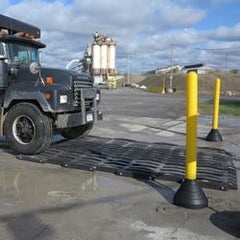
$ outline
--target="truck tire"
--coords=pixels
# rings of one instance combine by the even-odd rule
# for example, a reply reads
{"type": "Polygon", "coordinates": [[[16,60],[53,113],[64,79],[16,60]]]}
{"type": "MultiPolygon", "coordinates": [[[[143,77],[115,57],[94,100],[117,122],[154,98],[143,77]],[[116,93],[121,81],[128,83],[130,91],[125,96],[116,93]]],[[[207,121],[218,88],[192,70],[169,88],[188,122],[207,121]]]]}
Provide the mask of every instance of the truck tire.
{"type": "Polygon", "coordinates": [[[50,146],[51,141],[52,137],[52,123],[50,118],[45,115],[40,111],[38,107],[33,104],[29,103],[19,103],[10,109],[6,117],[4,124],[4,134],[9,145],[15,152],[23,154],[34,154],[38,153],[42,151],[46,148],[50,146]]]}
{"type": "Polygon", "coordinates": [[[84,125],[76,127],[75,127],[64,129],[61,133],[61,134],[64,138],[73,139],[77,138],[84,135],[88,134],[91,129],[92,129],[93,125],[93,123],[89,123],[84,125]]]}

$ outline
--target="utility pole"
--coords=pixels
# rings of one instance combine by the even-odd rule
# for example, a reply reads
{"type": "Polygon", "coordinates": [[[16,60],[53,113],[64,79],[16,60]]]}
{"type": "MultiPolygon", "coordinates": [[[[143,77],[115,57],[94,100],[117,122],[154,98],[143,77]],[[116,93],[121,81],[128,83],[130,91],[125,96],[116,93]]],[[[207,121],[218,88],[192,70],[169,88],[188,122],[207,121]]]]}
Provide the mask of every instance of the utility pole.
{"type": "Polygon", "coordinates": [[[170,84],[168,92],[171,93],[173,92],[173,35],[171,38],[171,65],[170,80],[170,84]]]}
{"type": "Polygon", "coordinates": [[[129,73],[130,69],[128,68],[130,68],[129,63],[129,55],[128,53],[127,61],[127,65],[128,75],[127,80],[128,78],[128,84],[130,84],[130,78],[129,73]]]}
{"type": "Polygon", "coordinates": [[[225,56],[225,60],[226,68],[226,72],[228,72],[228,53],[226,51],[225,56]]]}

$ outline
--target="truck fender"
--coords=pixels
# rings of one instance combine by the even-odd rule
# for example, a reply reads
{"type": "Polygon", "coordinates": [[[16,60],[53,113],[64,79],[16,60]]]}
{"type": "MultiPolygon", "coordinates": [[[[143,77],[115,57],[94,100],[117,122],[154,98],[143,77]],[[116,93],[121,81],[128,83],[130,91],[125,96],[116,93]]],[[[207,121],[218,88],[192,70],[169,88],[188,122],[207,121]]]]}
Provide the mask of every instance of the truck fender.
{"type": "Polygon", "coordinates": [[[36,92],[13,91],[6,93],[4,100],[4,109],[9,108],[10,104],[15,100],[20,101],[28,100],[26,101],[32,100],[38,102],[44,112],[53,112],[53,110],[47,100],[44,94],[40,92],[36,92]]]}

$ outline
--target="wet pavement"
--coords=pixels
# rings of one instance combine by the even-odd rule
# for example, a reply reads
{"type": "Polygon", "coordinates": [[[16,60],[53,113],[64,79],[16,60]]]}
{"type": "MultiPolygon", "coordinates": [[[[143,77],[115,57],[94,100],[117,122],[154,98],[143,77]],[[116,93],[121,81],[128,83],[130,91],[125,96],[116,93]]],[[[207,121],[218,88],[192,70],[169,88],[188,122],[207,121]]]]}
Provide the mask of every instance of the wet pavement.
{"type": "Polygon", "coordinates": [[[187,210],[176,206],[172,204],[173,195],[178,187],[178,183],[165,181],[145,182],[130,178],[125,178],[105,173],[95,173],[72,169],[61,168],[56,165],[40,164],[16,160],[4,152],[1,156],[2,166],[0,172],[1,188],[0,199],[0,239],[122,239],[221,239],[232,239],[239,236],[239,191],[229,191],[225,192],[205,189],[205,192],[209,199],[209,208],[201,210],[187,210]]]}
{"type": "MultiPolygon", "coordinates": [[[[0,239],[6,240],[51,239],[71,240],[86,239],[90,240],[101,239],[121,240],[126,239],[150,240],[165,239],[233,239],[240,238],[240,207],[239,190],[222,191],[203,188],[209,200],[209,207],[201,210],[189,210],[173,205],[172,201],[175,191],[179,188],[179,183],[160,180],[154,181],[146,181],[118,176],[108,173],[92,172],[75,169],[63,168],[57,165],[43,164],[18,160],[11,152],[2,138],[0,156],[1,165],[0,172],[0,239]]],[[[184,114],[184,97],[179,96],[173,97],[155,95],[142,92],[118,90],[117,92],[103,92],[103,103],[104,121],[97,123],[90,136],[131,139],[146,142],[163,142],[184,145],[185,141],[184,127],[185,123],[184,114]]],[[[227,146],[239,146],[238,119],[228,120],[223,118],[220,122],[220,129],[225,140],[222,144],[206,143],[202,138],[209,132],[210,122],[208,117],[200,117],[199,138],[198,142],[200,146],[204,146],[223,149],[227,146]]],[[[236,167],[240,161],[236,158],[236,167]]],[[[238,185],[240,175],[238,169],[238,185]]],[[[233,156],[238,156],[238,150],[233,156]]]]}

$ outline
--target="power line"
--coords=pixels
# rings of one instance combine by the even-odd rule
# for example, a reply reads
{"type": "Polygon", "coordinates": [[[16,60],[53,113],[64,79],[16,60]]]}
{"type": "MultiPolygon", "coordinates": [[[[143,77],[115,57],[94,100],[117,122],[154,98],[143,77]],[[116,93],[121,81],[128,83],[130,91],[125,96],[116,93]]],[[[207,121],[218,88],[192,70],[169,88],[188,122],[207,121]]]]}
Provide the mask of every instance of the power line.
{"type": "MultiPolygon", "coordinates": [[[[193,47],[185,45],[178,44],[172,43],[174,44],[169,45],[169,47],[165,47],[165,49],[157,49],[157,51],[162,51],[160,50],[166,51],[168,49],[173,49],[175,45],[176,48],[177,47],[186,48],[194,50],[203,51],[223,51],[240,50],[240,46],[234,47],[216,48],[205,48],[193,47]]],[[[148,57],[147,55],[152,53],[149,51],[135,51],[135,54],[118,54],[118,57],[122,58],[126,58],[128,56],[132,58],[144,58],[148,57]]]]}
{"type": "Polygon", "coordinates": [[[187,48],[195,50],[200,50],[204,51],[202,50],[211,51],[220,51],[229,50],[233,50],[240,49],[240,46],[236,47],[232,47],[218,48],[201,48],[188,46],[179,44],[173,44],[178,47],[187,48]]]}

